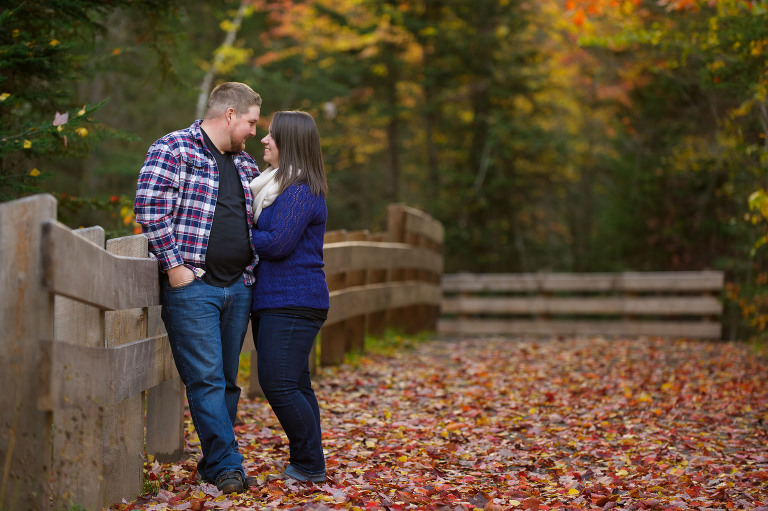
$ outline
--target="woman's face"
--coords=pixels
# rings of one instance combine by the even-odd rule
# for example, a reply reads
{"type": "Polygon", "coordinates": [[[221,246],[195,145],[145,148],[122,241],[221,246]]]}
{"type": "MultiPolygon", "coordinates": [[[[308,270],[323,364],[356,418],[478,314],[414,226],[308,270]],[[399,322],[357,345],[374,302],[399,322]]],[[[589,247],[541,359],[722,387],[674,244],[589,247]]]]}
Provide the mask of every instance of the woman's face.
{"type": "Polygon", "coordinates": [[[275,168],[279,168],[279,152],[276,144],[272,136],[272,127],[270,123],[268,134],[260,141],[264,144],[264,161],[270,165],[275,168]]]}

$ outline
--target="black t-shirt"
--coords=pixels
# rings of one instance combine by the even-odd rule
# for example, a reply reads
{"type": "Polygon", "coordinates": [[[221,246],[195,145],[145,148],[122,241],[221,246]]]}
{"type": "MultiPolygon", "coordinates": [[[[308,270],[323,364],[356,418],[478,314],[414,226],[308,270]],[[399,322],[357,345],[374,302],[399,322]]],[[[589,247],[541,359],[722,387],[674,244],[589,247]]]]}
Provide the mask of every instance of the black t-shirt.
{"type": "Polygon", "coordinates": [[[235,283],[242,275],[245,268],[251,263],[253,256],[251,249],[244,190],[232,157],[232,153],[221,153],[203,130],[205,143],[215,158],[219,173],[219,188],[212,226],[206,253],[206,271],[202,281],[217,287],[227,287],[235,283]]]}

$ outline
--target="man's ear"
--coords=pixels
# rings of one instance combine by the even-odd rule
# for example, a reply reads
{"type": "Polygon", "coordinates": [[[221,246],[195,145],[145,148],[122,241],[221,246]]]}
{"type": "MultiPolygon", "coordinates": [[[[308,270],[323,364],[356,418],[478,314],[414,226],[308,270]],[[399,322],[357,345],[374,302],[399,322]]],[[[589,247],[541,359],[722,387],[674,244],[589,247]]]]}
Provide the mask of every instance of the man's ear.
{"type": "Polygon", "coordinates": [[[230,107],[225,111],[225,115],[227,122],[230,122],[236,115],[234,108],[230,107]]]}

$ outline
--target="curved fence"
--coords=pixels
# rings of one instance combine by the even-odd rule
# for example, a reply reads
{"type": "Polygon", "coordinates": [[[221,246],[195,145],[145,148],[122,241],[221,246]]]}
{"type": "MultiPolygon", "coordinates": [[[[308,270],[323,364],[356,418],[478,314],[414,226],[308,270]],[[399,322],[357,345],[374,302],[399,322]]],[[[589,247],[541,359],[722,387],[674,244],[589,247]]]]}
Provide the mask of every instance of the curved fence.
{"type": "MultiPolygon", "coordinates": [[[[73,230],[56,221],[56,201],[51,195],[40,195],[0,205],[0,323],[4,329],[0,346],[0,456],[0,509],[59,509],[75,504],[88,511],[141,493],[145,455],[164,460],[178,459],[183,453],[184,396],[159,313],[160,304],[157,262],[147,257],[147,240],[141,235],[107,240],[101,227],[73,230]]],[[[442,225],[424,213],[398,204],[388,208],[388,231],[381,234],[329,232],[325,245],[327,277],[332,300],[329,318],[321,332],[320,364],[341,363],[345,352],[362,349],[365,332],[377,333],[389,326],[413,330],[435,330],[440,304],[442,225]]]]}

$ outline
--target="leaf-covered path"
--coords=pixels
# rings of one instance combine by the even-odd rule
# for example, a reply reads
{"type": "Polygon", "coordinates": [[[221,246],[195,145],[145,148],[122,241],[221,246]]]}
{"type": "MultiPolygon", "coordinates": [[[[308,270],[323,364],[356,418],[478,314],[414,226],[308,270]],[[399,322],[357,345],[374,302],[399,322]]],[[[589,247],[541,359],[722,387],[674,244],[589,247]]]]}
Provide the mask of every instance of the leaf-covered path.
{"type": "MultiPolygon", "coordinates": [[[[261,400],[242,400],[241,417],[246,424],[236,427],[250,475],[257,476],[262,484],[234,498],[220,495],[215,487],[196,481],[193,458],[178,465],[150,465],[150,477],[160,483],[160,492],[111,507],[118,510],[285,509],[440,509],[449,510],[552,509],[768,509],[768,372],[765,359],[757,358],[746,346],[733,343],[589,338],[554,340],[488,339],[428,342],[394,356],[369,356],[356,365],[322,370],[314,382],[323,415],[328,477],[326,484],[266,481],[266,474],[280,472],[287,457],[287,441],[267,404],[261,400]]],[[[191,456],[197,453],[196,437],[188,425],[187,448],[191,456]]]]}

